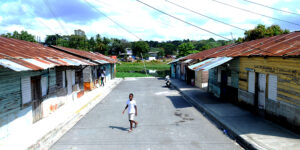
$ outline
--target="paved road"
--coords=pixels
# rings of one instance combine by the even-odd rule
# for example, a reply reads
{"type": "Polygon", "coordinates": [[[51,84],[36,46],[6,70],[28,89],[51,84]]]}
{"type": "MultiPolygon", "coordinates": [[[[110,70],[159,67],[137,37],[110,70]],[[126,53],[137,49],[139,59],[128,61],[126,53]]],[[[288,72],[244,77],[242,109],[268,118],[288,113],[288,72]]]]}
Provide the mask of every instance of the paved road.
{"type": "Polygon", "coordinates": [[[82,149],[91,150],[95,149],[132,150],[155,150],[160,149],[167,150],[174,149],[185,150],[199,150],[203,149],[226,150],[240,149],[242,148],[226,136],[192,106],[186,102],[180,94],[176,90],[163,87],[165,81],[154,78],[135,78],[122,81],[110,94],[85,116],[57,142],[52,146],[51,150],[82,149]],[[137,102],[139,115],[135,120],[139,121],[139,126],[133,132],[128,133],[129,124],[127,115],[120,114],[124,108],[130,92],[134,92],[134,98],[137,102]]]}

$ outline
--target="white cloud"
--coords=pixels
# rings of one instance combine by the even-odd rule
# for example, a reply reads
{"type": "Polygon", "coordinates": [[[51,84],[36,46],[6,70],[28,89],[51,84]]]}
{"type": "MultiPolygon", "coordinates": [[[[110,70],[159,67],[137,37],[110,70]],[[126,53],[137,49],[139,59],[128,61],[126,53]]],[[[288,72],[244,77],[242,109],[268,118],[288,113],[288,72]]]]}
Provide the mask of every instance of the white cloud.
{"type": "Polygon", "coordinates": [[[3,18],[4,17],[0,16],[0,24],[2,22],[3,18]]]}
{"type": "Polygon", "coordinates": [[[300,9],[298,9],[296,10],[299,15],[300,13],[300,9]]]}
{"type": "MultiPolygon", "coordinates": [[[[218,39],[222,39],[221,38],[204,31],[196,28],[162,14],[134,0],[112,0],[108,1],[104,0],[88,0],[91,4],[127,29],[134,33],[138,36],[145,40],[163,40],[188,39],[193,39],[197,40],[202,39],[207,39],[211,37],[218,39]]],[[[203,0],[199,1],[193,0],[186,0],[182,1],[170,0],[183,6],[209,16],[237,26],[244,29],[251,29],[260,23],[270,25],[275,22],[271,19],[260,16],[239,10],[208,0],[203,0]]],[[[243,31],[214,21],[177,7],[168,3],[164,0],[141,0],[144,2],[186,21],[190,22],[202,28],[216,33],[226,37],[231,38],[231,32],[235,38],[236,37],[243,36],[243,31]]],[[[105,17],[102,17],[97,20],[92,22],[88,22],[84,24],[76,24],[74,23],[61,21],[64,28],[67,30],[68,34],[72,34],[75,29],[81,29],[85,31],[88,36],[93,36],[98,33],[104,36],[122,38],[130,40],[139,40],[122,29],[105,17]]],[[[11,30],[26,30],[44,39],[46,35],[58,33],[61,34],[66,34],[65,32],[56,20],[33,17],[27,14],[27,18],[22,18],[22,25],[0,26],[0,32],[11,32],[11,30]]],[[[260,13],[266,15],[275,17],[274,10],[264,8],[257,5],[238,0],[224,1],[232,5],[260,13]]],[[[279,3],[279,0],[252,0],[252,1],[271,6],[279,3]]],[[[32,12],[31,7],[27,6],[22,6],[23,10],[32,12]]],[[[3,16],[0,21],[4,22],[5,18],[3,16]]],[[[298,9],[298,13],[300,14],[300,10],[298,9]]]]}
{"type": "Polygon", "coordinates": [[[281,8],[280,10],[284,11],[288,11],[286,12],[281,12],[282,15],[290,15],[290,13],[286,13],[291,11],[288,9],[290,8],[281,8]]]}

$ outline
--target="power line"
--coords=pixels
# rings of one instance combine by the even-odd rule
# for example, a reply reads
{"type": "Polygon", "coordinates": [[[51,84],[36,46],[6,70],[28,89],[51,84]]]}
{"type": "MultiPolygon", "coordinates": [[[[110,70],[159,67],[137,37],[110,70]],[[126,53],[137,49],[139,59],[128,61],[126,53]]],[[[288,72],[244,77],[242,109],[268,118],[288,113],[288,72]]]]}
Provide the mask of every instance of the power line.
{"type": "Polygon", "coordinates": [[[47,0],[43,0],[43,1],[48,9],[49,9],[50,12],[56,20],[62,29],[66,34],[68,34],[67,30],[66,30],[61,22],[55,14],[54,12],[50,6],[50,5],[47,0]]]}
{"type": "Polygon", "coordinates": [[[226,25],[236,28],[240,30],[246,31],[248,30],[232,25],[227,23],[213,18],[208,16],[195,11],[179,5],[180,4],[177,4],[168,0],[165,1],[167,2],[181,8],[192,12],[201,16],[208,18],[217,22],[219,22],[226,25]]]}
{"type": "Polygon", "coordinates": [[[225,37],[213,32],[202,28],[198,26],[188,22],[179,18],[169,14],[165,12],[150,5],[139,0],[136,0],[139,2],[153,9],[158,11],[159,12],[175,19],[185,23],[192,26],[204,31],[205,31],[212,34],[227,40],[232,40],[230,39],[225,37]]]}
{"type": "Polygon", "coordinates": [[[299,16],[300,16],[300,14],[295,13],[290,11],[283,10],[276,8],[265,5],[258,3],[248,0],[244,0],[244,1],[254,4],[264,7],[275,10],[287,13],[293,14],[299,16]]]}
{"type": "Polygon", "coordinates": [[[92,5],[86,0],[84,0],[88,5],[89,6],[94,9],[101,14],[111,21],[124,30],[135,37],[140,40],[142,40],[142,39],[132,32],[127,29],[117,22],[115,21],[104,13],[92,5]]]}
{"type": "Polygon", "coordinates": [[[295,25],[300,26],[300,24],[299,24],[292,22],[276,18],[262,14],[252,11],[242,8],[235,6],[225,3],[215,0],[211,0],[213,1],[224,5],[238,9],[244,11],[258,15],[265,17],[270,18],[274,20],[276,20],[284,22],[295,25]]]}
{"type": "MultiPolygon", "coordinates": [[[[46,24],[38,18],[37,19],[38,21],[51,31],[51,32],[56,33],[55,31],[54,31],[46,24]]],[[[32,16],[33,17],[37,17],[35,15],[28,11],[24,11],[24,9],[22,9],[24,12],[32,16]]]]}

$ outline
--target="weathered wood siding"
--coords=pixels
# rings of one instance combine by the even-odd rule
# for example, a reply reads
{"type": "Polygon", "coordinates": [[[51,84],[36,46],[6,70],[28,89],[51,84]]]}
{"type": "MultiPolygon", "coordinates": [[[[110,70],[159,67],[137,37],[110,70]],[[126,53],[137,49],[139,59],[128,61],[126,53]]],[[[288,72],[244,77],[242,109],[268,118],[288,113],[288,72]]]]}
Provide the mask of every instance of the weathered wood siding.
{"type": "Polygon", "coordinates": [[[216,97],[220,97],[221,93],[221,86],[221,74],[220,74],[222,70],[225,70],[228,78],[227,86],[229,86],[237,89],[239,86],[239,66],[239,58],[234,58],[234,59],[217,67],[213,68],[209,70],[209,92],[212,92],[216,97]]]}
{"type": "Polygon", "coordinates": [[[254,102],[250,99],[254,99],[253,94],[248,92],[248,70],[252,70],[257,73],[261,73],[266,74],[267,82],[265,108],[266,112],[271,115],[273,120],[280,122],[285,122],[294,127],[300,129],[300,58],[287,58],[285,59],[281,57],[269,57],[265,58],[261,57],[241,57],[240,60],[239,88],[239,100],[247,102],[250,104],[254,102]],[[277,96],[275,100],[268,99],[268,88],[272,88],[274,91],[274,87],[268,87],[268,79],[270,74],[277,76],[277,96]]]}
{"type": "Polygon", "coordinates": [[[295,105],[300,106],[300,58],[290,58],[284,59],[280,57],[270,57],[266,58],[260,57],[253,57],[249,58],[245,57],[243,57],[239,60],[241,60],[240,65],[239,84],[239,88],[242,90],[247,91],[248,89],[248,73],[245,68],[255,69],[253,70],[256,72],[263,73],[268,75],[269,74],[273,74],[278,76],[278,85],[277,100],[281,101],[295,105]]]}
{"type": "Polygon", "coordinates": [[[220,97],[220,83],[218,81],[218,70],[217,68],[213,68],[209,70],[209,77],[208,84],[209,92],[213,93],[216,97],[220,97]]]}
{"type": "Polygon", "coordinates": [[[16,73],[16,72],[5,68],[1,68],[0,71],[0,117],[3,115],[15,112],[21,109],[21,78],[20,73],[16,73]]]}
{"type": "MultiPolygon", "coordinates": [[[[40,71],[34,71],[16,72],[6,68],[0,68],[0,139],[3,139],[7,137],[11,134],[19,132],[25,128],[32,124],[32,106],[30,105],[26,106],[22,106],[22,101],[21,78],[24,77],[29,77],[41,75],[44,75],[48,77],[48,88],[47,95],[43,98],[46,100],[50,98],[55,94],[56,80],[55,73],[55,69],[46,70],[40,71]]],[[[52,102],[49,99],[48,102],[52,102]]]]}
{"type": "MultiPolygon", "coordinates": [[[[239,58],[234,58],[234,59],[229,62],[228,61],[229,66],[226,66],[229,68],[227,68],[230,72],[230,76],[231,80],[230,84],[228,86],[234,87],[235,88],[239,88],[239,78],[240,64],[239,66],[240,62],[239,58]]],[[[227,65],[227,63],[223,65],[222,65],[223,67],[227,65]]]]}

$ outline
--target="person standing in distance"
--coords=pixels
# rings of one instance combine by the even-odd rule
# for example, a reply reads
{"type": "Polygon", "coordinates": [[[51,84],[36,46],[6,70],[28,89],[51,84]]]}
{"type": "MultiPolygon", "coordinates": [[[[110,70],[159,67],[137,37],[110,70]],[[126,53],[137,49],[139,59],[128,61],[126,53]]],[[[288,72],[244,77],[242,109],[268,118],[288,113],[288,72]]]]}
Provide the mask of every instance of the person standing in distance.
{"type": "Polygon", "coordinates": [[[130,128],[128,132],[131,132],[132,131],[133,123],[135,123],[135,128],[137,127],[138,123],[138,122],[134,120],[134,116],[137,116],[137,109],[136,102],[137,101],[133,100],[133,93],[130,93],[129,96],[129,100],[128,100],[125,108],[122,113],[123,115],[125,111],[128,107],[128,115],[130,124],[130,128]]]}
{"type": "Polygon", "coordinates": [[[105,71],[103,70],[101,70],[101,86],[105,86],[104,85],[105,71]]]}

